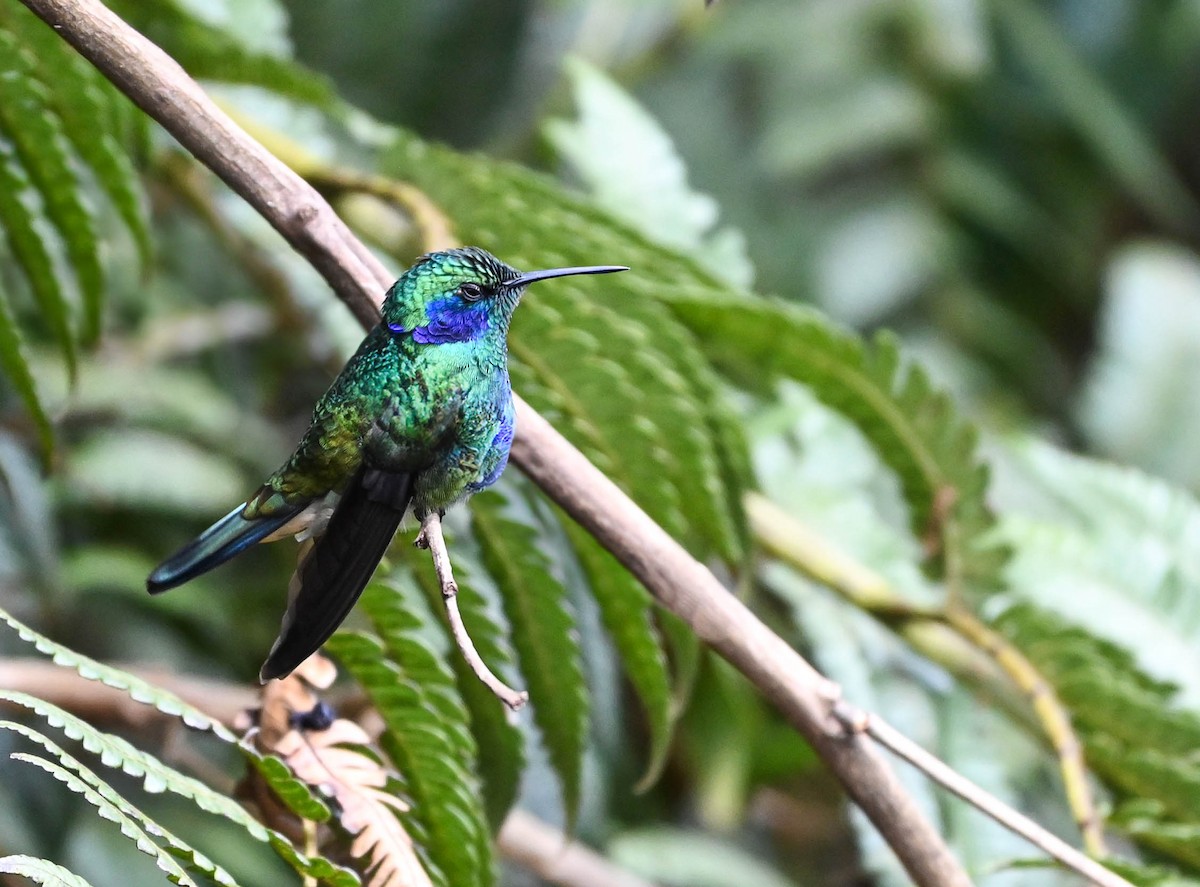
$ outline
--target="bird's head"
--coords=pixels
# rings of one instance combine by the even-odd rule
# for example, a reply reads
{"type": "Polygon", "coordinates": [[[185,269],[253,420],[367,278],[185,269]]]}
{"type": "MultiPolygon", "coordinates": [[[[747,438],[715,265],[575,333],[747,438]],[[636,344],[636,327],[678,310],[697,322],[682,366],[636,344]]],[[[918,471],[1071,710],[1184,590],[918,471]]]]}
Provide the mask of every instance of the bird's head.
{"type": "Polygon", "coordinates": [[[497,331],[502,335],[506,331],[513,312],[526,288],[533,282],[555,277],[629,270],[622,266],[595,266],[562,268],[522,273],[479,248],[467,247],[432,253],[421,257],[389,290],[382,309],[384,323],[396,334],[411,334],[416,341],[425,344],[440,344],[471,341],[497,331]]]}

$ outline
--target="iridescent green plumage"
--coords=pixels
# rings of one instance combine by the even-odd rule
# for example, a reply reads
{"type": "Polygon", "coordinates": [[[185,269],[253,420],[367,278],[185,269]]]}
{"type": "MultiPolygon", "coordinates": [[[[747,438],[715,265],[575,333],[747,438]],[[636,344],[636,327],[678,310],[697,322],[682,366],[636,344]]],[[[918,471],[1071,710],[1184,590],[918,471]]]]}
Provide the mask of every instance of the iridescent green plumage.
{"type": "Polygon", "coordinates": [[[222,563],[254,543],[304,531],[317,539],[298,565],[279,639],[261,673],[264,680],[285,675],[323,643],[352,608],[410,505],[420,519],[494,483],[506,464],[514,430],[513,406],[507,368],[507,331],[512,314],[527,284],[547,277],[625,270],[617,267],[572,268],[522,274],[479,249],[467,248],[426,255],[399,279],[386,296],[382,322],[372,330],[315,408],[312,423],[288,461],[247,501],[159,566],[147,580],[150,592],[166,591],[222,563]],[[326,500],[341,494],[331,516],[326,500]]]}

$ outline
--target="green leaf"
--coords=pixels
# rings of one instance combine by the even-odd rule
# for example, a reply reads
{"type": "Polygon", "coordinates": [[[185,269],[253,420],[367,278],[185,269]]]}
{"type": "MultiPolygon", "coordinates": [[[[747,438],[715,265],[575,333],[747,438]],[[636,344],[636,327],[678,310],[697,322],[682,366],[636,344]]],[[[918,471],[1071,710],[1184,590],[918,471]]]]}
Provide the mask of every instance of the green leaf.
{"type": "Polygon", "coordinates": [[[568,822],[573,822],[579,806],[583,763],[589,720],[588,702],[576,626],[568,604],[565,589],[550,571],[548,559],[539,548],[535,529],[510,517],[509,509],[498,491],[491,491],[472,500],[473,526],[489,573],[499,585],[522,675],[526,680],[536,723],[554,769],[559,778],[568,822]]]}
{"type": "Polygon", "coordinates": [[[32,644],[40,652],[51,657],[56,664],[73,669],[81,676],[124,691],[135,701],[151,705],[161,712],[179,718],[189,727],[210,732],[218,738],[236,747],[260,772],[283,802],[298,816],[320,822],[329,819],[330,811],[303,783],[296,779],[279,759],[265,756],[243,743],[220,722],[170,692],[117,668],[103,664],[63,646],[33,630],[0,608],[0,619],[7,623],[22,640],[32,644]]]}
{"type": "MultiPolygon", "coordinates": [[[[20,734],[40,745],[76,776],[127,817],[165,844],[169,853],[182,860],[190,871],[208,876],[224,887],[237,887],[237,883],[227,871],[151,818],[113,789],[108,783],[47,737],[35,730],[14,722],[0,721],[0,729],[6,729],[20,734]]],[[[147,781],[147,790],[159,788],[147,781]]]]}
{"type": "Polygon", "coordinates": [[[1001,517],[1000,538],[1015,553],[1006,571],[1011,598],[1026,601],[1097,637],[1121,646],[1147,675],[1178,686],[1180,704],[1200,710],[1200,551],[1194,541],[1200,533],[1200,504],[1194,495],[1130,468],[1084,459],[1031,439],[1019,439],[993,452],[1006,483],[995,491],[1001,517]]]}
{"type": "Polygon", "coordinates": [[[127,21],[171,54],[193,77],[228,83],[260,86],[272,92],[332,110],[336,109],[336,96],[328,79],[288,59],[248,47],[246,37],[233,28],[226,29],[196,16],[189,4],[168,0],[152,2],[133,2],[122,0],[111,5],[127,21]]]}
{"type": "MultiPolygon", "coordinates": [[[[423,634],[433,628],[432,615],[407,603],[417,599],[418,591],[411,582],[398,582],[391,586],[380,583],[368,586],[361,599],[360,605],[370,618],[377,634],[383,640],[388,657],[400,667],[415,686],[419,686],[426,704],[432,707],[439,716],[440,729],[447,740],[441,754],[452,759],[457,767],[467,777],[457,781],[455,794],[477,850],[479,870],[487,874],[491,869],[491,839],[482,805],[482,789],[476,772],[478,749],[470,727],[470,718],[458,690],[458,685],[444,658],[431,649],[423,634]]],[[[404,769],[405,776],[411,778],[409,771],[404,769]]]]}
{"type": "Polygon", "coordinates": [[[143,679],[70,650],[29,627],[1,608],[0,617],[24,641],[31,644],[40,652],[51,657],[56,664],[73,669],[84,678],[98,681],[108,686],[125,691],[136,701],[151,705],[165,714],[180,718],[188,727],[209,732],[229,743],[238,744],[238,738],[218,721],[166,690],[156,687],[143,679]]]}
{"type": "Polygon", "coordinates": [[[431,697],[403,664],[388,658],[389,649],[421,661],[430,654],[420,639],[397,627],[387,645],[375,637],[355,632],[338,632],[326,647],[364,688],[384,721],[385,729],[378,741],[403,777],[413,807],[404,819],[416,846],[429,854],[423,860],[431,880],[440,887],[482,885],[490,881],[489,859],[480,849],[488,834],[477,781],[469,765],[465,766],[456,752],[457,731],[466,729],[465,722],[448,727],[436,693],[431,697]]]}
{"type": "Polygon", "coordinates": [[[975,430],[957,415],[947,395],[933,390],[925,372],[918,366],[902,366],[898,347],[890,337],[879,336],[870,348],[848,333],[840,332],[816,313],[772,301],[732,302],[679,296],[670,300],[678,316],[696,333],[711,358],[735,379],[760,392],[781,376],[804,382],[823,403],[852,420],[898,477],[911,513],[910,524],[917,538],[937,537],[936,562],[951,583],[966,589],[985,589],[997,586],[1006,554],[986,537],[994,522],[984,498],[989,473],[977,457],[975,430]],[[785,349],[777,345],[784,336],[790,344],[785,349]]]}
{"type": "Polygon", "coordinates": [[[0,873],[12,874],[29,879],[42,887],[92,887],[87,881],[55,863],[39,858],[23,855],[11,855],[0,858],[0,873]]]}
{"type": "MultiPolygon", "coordinates": [[[[459,692],[468,712],[478,754],[478,766],[488,820],[493,832],[498,831],[516,798],[525,761],[523,737],[509,711],[479,679],[463,657],[450,647],[445,654],[454,673],[459,692]]],[[[475,551],[469,549],[470,536],[460,536],[453,539],[449,546],[453,552],[455,577],[459,588],[458,602],[463,621],[483,661],[503,680],[512,682],[514,656],[500,612],[500,595],[477,560],[475,551]]],[[[431,608],[444,611],[440,589],[430,565],[414,567],[431,608]]]]}
{"type": "Polygon", "coordinates": [[[653,602],[648,592],[613,556],[577,525],[567,519],[564,526],[589,580],[605,626],[621,659],[622,666],[641,702],[646,715],[650,738],[650,747],[646,770],[639,783],[639,790],[647,789],[657,779],[666,763],[674,730],[676,710],[662,641],[653,621],[653,602]]]}
{"type": "Polygon", "coordinates": [[[40,201],[9,135],[0,124],[0,219],[13,255],[28,278],[41,315],[53,332],[67,363],[69,375],[73,378],[76,370],[76,338],[69,318],[70,310],[67,295],[67,284],[46,245],[46,222],[41,212],[40,201]]]}
{"type": "Polygon", "coordinates": [[[100,333],[104,276],[99,255],[99,244],[93,210],[84,197],[85,187],[79,177],[61,121],[51,107],[46,88],[38,78],[35,67],[13,35],[0,29],[0,58],[7,62],[0,70],[0,129],[8,133],[33,184],[40,193],[47,216],[59,233],[78,283],[83,302],[83,338],[92,342],[100,333]]]}
{"type": "Polygon", "coordinates": [[[0,24],[15,33],[19,44],[28,48],[30,56],[37,68],[37,78],[45,88],[47,100],[76,154],[87,166],[133,236],[143,266],[148,265],[152,251],[148,215],[141,182],[123,142],[127,140],[126,124],[131,111],[141,120],[145,119],[126,97],[47,25],[24,8],[14,6],[0,13],[0,24]]]}
{"type": "Polygon", "coordinates": [[[39,767],[67,786],[71,791],[82,796],[97,809],[101,817],[118,825],[123,835],[131,839],[139,850],[154,859],[156,866],[165,873],[172,883],[186,887],[197,887],[196,883],[170,854],[154,842],[135,816],[129,814],[127,805],[114,803],[110,796],[116,793],[102,793],[70,770],[56,763],[37,756],[24,753],[13,753],[10,758],[39,767]]]}
{"type": "MultiPolygon", "coordinates": [[[[220,816],[241,827],[255,840],[270,844],[280,856],[300,874],[319,877],[342,887],[356,887],[359,879],[348,869],[334,865],[319,856],[311,859],[298,852],[287,838],[263,825],[249,814],[241,804],[198,781],[167,766],[153,756],[135,747],[120,737],[100,731],[85,721],[43,700],[16,691],[0,691],[0,698],[33,711],[71,739],[81,742],[84,748],[99,757],[105,766],[119,769],[130,776],[141,780],[145,791],[152,794],[168,791],[188,799],[204,811],[220,816]]],[[[251,761],[270,762],[287,771],[290,782],[299,784],[279,759],[251,755],[251,761]]],[[[19,725],[0,722],[0,726],[29,736],[29,731],[19,725]]],[[[316,821],[328,820],[330,813],[323,804],[315,812],[322,815],[310,817],[316,821]]],[[[67,764],[104,795],[104,790],[79,769],[67,764]]],[[[30,736],[49,748],[44,737],[30,736]]],[[[51,748],[61,761],[66,757],[51,748]]]]}
{"type": "Polygon", "coordinates": [[[28,357],[24,350],[22,339],[8,301],[8,295],[0,287],[0,369],[7,381],[31,415],[38,433],[38,437],[44,460],[48,462],[53,448],[54,440],[53,429],[38,394],[36,383],[29,367],[28,357]]]}

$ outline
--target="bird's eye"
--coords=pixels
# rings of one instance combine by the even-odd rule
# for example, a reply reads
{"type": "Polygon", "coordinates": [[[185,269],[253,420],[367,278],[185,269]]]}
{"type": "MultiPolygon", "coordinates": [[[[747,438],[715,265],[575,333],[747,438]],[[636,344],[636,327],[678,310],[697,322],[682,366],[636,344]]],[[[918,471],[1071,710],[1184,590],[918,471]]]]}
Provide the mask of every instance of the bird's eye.
{"type": "Polygon", "coordinates": [[[473,282],[464,282],[458,289],[459,294],[467,301],[476,301],[483,297],[484,291],[482,286],[473,282]]]}

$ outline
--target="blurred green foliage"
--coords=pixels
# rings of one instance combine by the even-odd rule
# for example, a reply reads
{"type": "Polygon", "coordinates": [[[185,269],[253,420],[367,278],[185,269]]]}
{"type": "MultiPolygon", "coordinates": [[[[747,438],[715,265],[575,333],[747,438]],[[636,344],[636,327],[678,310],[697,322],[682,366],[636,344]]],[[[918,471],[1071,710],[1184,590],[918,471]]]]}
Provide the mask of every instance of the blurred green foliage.
{"type": "MultiPolygon", "coordinates": [[[[512,333],[515,386],[694,554],[711,564],[848,692],[1000,797],[1069,835],[1072,823],[1045,739],[1021,705],[1004,707],[945,649],[920,645],[810,578],[794,559],[760,559],[740,498],[754,486],[918,609],[963,599],[1042,671],[1075,722],[1124,871],[1140,883],[1193,883],[1200,873],[1197,503],[1200,365],[1200,204],[1191,109],[1200,89],[1200,5],[1128,0],[724,0],[709,11],[693,0],[397,3],[392,0],[157,0],[113,3],[237,113],[296,150],[343,215],[397,270],[421,248],[432,218],[520,266],[623,261],[634,274],[571,282],[522,306],[512,333]],[[348,171],[419,189],[414,194],[348,183],[348,171]],[[1062,443],[1125,468],[1065,454],[1062,443]]],[[[168,597],[148,599],[141,582],[154,561],[244,496],[282,456],[360,332],[309,268],[14,0],[0,2],[0,607],[42,633],[23,635],[64,666],[123,689],[195,728],[199,714],[105,661],[148,663],[237,683],[249,681],[275,632],[294,547],[268,546],[168,597]]],[[[666,885],[906,884],[893,856],[840,797],[809,750],[727,665],[708,656],[606,553],[513,473],[450,524],[466,619],[487,662],[533,693],[533,714],[514,726],[452,652],[426,562],[400,543],[333,651],[381,714],[380,750],[413,808],[402,818],[435,884],[529,883],[527,874],[494,865],[490,835],[513,802],[577,831],[621,863],[666,885]]],[[[257,852],[269,843],[290,866],[352,884],[323,857],[308,859],[182,771],[237,773],[234,757],[192,741],[179,761],[152,735],[116,735],[8,693],[26,711],[0,740],[43,771],[0,762],[0,853],[0,870],[33,871],[45,856],[97,883],[200,879],[260,884],[286,870],[257,852]],[[219,847],[202,841],[198,809],[225,815],[234,831],[219,847]],[[60,782],[121,826],[107,830],[60,782]],[[155,805],[165,787],[199,809],[155,805]]],[[[1073,883],[1054,869],[1009,865],[1033,854],[1018,839],[904,772],[905,782],[981,883],[994,887],[1073,883]]],[[[249,755],[271,785],[314,820],[324,808],[276,762],[249,755]]],[[[0,651],[30,655],[13,633],[0,633],[0,651]]]]}

